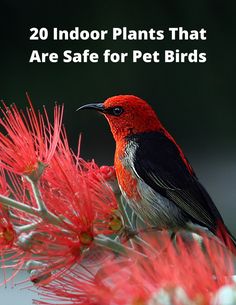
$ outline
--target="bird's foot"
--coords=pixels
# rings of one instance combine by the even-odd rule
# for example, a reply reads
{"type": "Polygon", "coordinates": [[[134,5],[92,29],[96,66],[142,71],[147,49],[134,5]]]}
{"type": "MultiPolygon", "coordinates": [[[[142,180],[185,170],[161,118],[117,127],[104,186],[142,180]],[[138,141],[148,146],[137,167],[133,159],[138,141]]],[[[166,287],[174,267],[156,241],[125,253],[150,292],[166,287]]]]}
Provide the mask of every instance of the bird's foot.
{"type": "Polygon", "coordinates": [[[129,240],[134,238],[137,234],[138,236],[138,231],[135,230],[129,227],[125,226],[120,236],[120,240],[123,242],[125,242],[129,240]]]}

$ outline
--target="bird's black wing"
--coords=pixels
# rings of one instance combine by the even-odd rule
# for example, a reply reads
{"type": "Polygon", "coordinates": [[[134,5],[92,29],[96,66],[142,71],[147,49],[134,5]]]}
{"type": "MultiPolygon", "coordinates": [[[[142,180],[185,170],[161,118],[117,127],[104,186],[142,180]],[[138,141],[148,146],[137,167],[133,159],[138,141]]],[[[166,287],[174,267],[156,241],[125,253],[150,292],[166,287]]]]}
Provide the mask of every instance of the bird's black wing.
{"type": "Polygon", "coordinates": [[[207,192],[193,173],[191,174],[186,164],[180,154],[180,151],[173,141],[167,137],[163,132],[152,132],[150,133],[137,134],[129,137],[128,142],[132,146],[133,152],[133,168],[137,176],[141,178],[146,183],[156,191],[173,202],[186,213],[187,213],[192,221],[199,224],[207,227],[213,232],[215,233],[217,221],[223,221],[217,209],[207,192]]]}

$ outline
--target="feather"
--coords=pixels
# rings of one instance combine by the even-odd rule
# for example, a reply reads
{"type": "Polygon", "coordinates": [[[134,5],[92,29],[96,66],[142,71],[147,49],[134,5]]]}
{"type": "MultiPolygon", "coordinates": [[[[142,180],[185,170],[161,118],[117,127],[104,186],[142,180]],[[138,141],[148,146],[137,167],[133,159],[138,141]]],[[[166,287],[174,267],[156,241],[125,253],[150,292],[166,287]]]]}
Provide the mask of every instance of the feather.
{"type": "Polygon", "coordinates": [[[183,159],[178,147],[162,132],[150,132],[148,133],[144,133],[132,135],[126,138],[128,144],[126,150],[127,156],[131,149],[132,151],[132,161],[130,166],[137,178],[142,180],[155,191],[173,202],[181,210],[188,215],[191,221],[200,225],[205,226],[214,233],[218,222],[223,223],[221,216],[212,200],[204,188],[200,183],[195,175],[190,172],[183,159]]]}

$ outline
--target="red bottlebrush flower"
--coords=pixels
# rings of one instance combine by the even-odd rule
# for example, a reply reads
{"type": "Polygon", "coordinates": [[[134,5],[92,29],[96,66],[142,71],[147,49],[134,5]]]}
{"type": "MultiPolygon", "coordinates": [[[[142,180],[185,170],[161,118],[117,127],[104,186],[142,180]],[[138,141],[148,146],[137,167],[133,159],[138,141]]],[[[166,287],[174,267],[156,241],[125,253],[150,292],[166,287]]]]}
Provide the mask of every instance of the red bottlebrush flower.
{"type": "Polygon", "coordinates": [[[34,304],[41,305],[49,305],[57,303],[63,304],[74,305],[104,305],[97,296],[93,294],[94,288],[96,284],[94,272],[80,265],[59,277],[54,281],[45,286],[41,286],[37,291],[42,297],[42,300],[34,300],[34,304]]]}
{"type": "MultiPolygon", "coordinates": [[[[10,220],[9,213],[8,209],[0,205],[0,252],[4,249],[11,248],[13,244],[15,237],[15,231],[12,224],[10,220]]],[[[6,196],[9,194],[8,188],[4,171],[3,169],[0,169],[0,194],[6,196]]]]}
{"type": "Polygon", "coordinates": [[[107,182],[113,181],[117,179],[116,176],[116,174],[114,166],[106,166],[104,165],[100,167],[100,172],[102,175],[105,181],[109,181],[107,182]]]}
{"type": "Polygon", "coordinates": [[[57,301],[61,304],[73,305],[84,304],[117,305],[163,305],[167,304],[178,305],[209,305],[217,290],[223,286],[232,284],[233,264],[232,257],[227,250],[216,241],[205,236],[203,239],[204,243],[203,249],[197,241],[186,241],[179,237],[175,246],[170,242],[168,234],[163,234],[157,242],[157,236],[145,239],[149,246],[141,250],[146,256],[134,255],[126,259],[115,258],[108,263],[95,275],[86,277],[78,271],[73,271],[61,276],[56,282],[42,288],[43,301],[37,301],[36,304],[53,304],[57,301]]]}
{"type": "MultiPolygon", "coordinates": [[[[17,236],[10,217],[10,212],[8,208],[1,206],[1,200],[0,202],[0,264],[3,275],[4,280],[2,284],[0,282],[0,286],[5,284],[15,276],[18,271],[18,267],[22,267],[22,264],[18,264],[13,261],[24,255],[23,252],[15,247],[14,243],[15,243],[17,236]],[[5,271],[9,266],[17,269],[13,271],[13,272],[7,275],[5,271]]],[[[0,167],[0,194],[5,196],[9,196],[9,188],[6,179],[4,170],[0,167]]]]}
{"type": "Polygon", "coordinates": [[[11,248],[13,244],[15,237],[15,231],[6,213],[8,213],[2,209],[0,211],[0,251],[5,248],[11,248]]]}
{"type": "Polygon", "coordinates": [[[104,179],[98,166],[93,162],[87,162],[72,153],[69,147],[65,131],[63,131],[53,156],[38,181],[31,180],[31,176],[21,179],[17,175],[9,174],[12,182],[11,194],[17,201],[22,202],[33,209],[31,214],[24,211],[13,209],[12,213],[17,234],[17,239],[15,244],[19,252],[23,251],[28,255],[20,257],[17,264],[26,263],[26,267],[30,272],[32,281],[36,283],[43,284],[54,280],[62,273],[76,264],[80,263],[82,258],[89,248],[93,247],[93,240],[99,234],[113,234],[119,231],[122,227],[122,222],[121,217],[118,212],[118,206],[115,195],[104,179]]]}
{"type": "Polygon", "coordinates": [[[76,223],[75,230],[77,233],[82,232],[84,237],[86,237],[86,232],[90,235],[92,231],[91,239],[99,233],[104,234],[113,234],[121,228],[122,224],[121,219],[119,229],[110,228],[109,225],[113,218],[119,221],[118,204],[115,195],[104,179],[103,174],[97,165],[93,162],[87,162],[77,155],[73,154],[69,147],[65,132],[64,133],[53,158],[51,161],[42,178],[42,194],[48,204],[48,209],[57,215],[62,215],[69,219],[70,225],[67,222],[66,226],[69,227],[76,223]],[[47,200],[46,197],[53,197],[55,200],[47,200]]]}
{"type": "MultiPolygon", "coordinates": [[[[115,194],[120,194],[120,190],[118,184],[115,170],[114,166],[107,166],[103,165],[98,169],[99,173],[99,174],[104,180],[112,189],[115,194]]],[[[95,174],[96,176],[96,173],[95,174]]]]}
{"type": "Polygon", "coordinates": [[[60,106],[55,106],[54,111],[54,122],[53,127],[49,121],[48,115],[45,108],[43,116],[39,111],[37,115],[28,96],[27,97],[30,105],[30,109],[27,108],[27,113],[26,115],[14,105],[9,108],[4,104],[2,111],[4,118],[0,120],[0,125],[6,130],[7,136],[0,132],[0,144],[1,166],[10,171],[20,174],[29,175],[38,170],[40,163],[47,165],[52,157],[56,148],[60,133],[63,110],[60,106]]]}
{"type": "Polygon", "coordinates": [[[64,272],[75,264],[80,263],[87,249],[93,247],[93,240],[96,235],[101,234],[113,234],[121,229],[122,225],[121,219],[117,211],[118,207],[115,197],[110,187],[105,184],[99,173],[98,167],[93,163],[88,163],[76,157],[69,151],[63,150],[58,150],[44,173],[40,187],[43,201],[47,204],[48,209],[61,220],[60,226],[55,226],[44,222],[37,227],[37,231],[33,233],[30,250],[33,253],[38,255],[41,265],[35,266],[35,262],[30,266],[33,275],[32,280],[42,285],[57,278],[61,272],[64,272]],[[96,171],[96,176],[93,175],[96,171]]]}

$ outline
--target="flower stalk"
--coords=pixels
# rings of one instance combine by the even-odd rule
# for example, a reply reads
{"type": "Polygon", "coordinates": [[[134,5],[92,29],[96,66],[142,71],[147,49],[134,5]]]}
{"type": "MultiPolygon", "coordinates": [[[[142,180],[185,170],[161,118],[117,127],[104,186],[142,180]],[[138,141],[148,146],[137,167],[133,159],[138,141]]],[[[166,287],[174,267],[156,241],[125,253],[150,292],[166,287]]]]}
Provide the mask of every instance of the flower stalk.
{"type": "Polygon", "coordinates": [[[98,235],[94,240],[95,244],[101,247],[112,251],[116,253],[126,255],[124,256],[129,256],[130,254],[134,254],[139,255],[142,257],[146,257],[146,255],[140,252],[135,250],[132,248],[126,246],[115,240],[110,238],[103,235],[98,235]]]}

